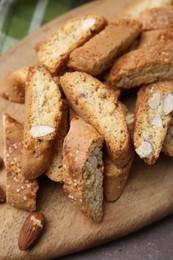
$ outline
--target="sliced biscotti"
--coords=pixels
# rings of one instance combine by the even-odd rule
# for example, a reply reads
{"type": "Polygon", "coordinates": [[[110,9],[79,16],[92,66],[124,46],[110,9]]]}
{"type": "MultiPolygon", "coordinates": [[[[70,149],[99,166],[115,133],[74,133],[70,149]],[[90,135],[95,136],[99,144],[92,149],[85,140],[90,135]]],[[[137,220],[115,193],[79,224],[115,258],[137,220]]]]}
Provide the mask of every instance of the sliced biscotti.
{"type": "Polygon", "coordinates": [[[86,42],[90,38],[104,28],[107,22],[102,16],[96,15],[87,15],[78,17],[68,21],[59,28],[54,32],[37,48],[37,52],[40,62],[53,74],[58,74],[62,72],[65,66],[70,53],[76,48],[80,46],[86,42]]]}
{"type": "Polygon", "coordinates": [[[69,102],[76,114],[84,118],[88,122],[94,126],[100,134],[104,137],[106,145],[107,150],[113,161],[120,167],[124,166],[129,160],[131,156],[131,145],[130,136],[123,112],[121,108],[119,108],[117,99],[111,93],[100,81],[89,75],[83,72],[73,72],[64,74],[60,79],[61,86],[69,102]]]}
{"type": "Polygon", "coordinates": [[[30,180],[26,180],[22,174],[21,169],[22,160],[23,138],[23,125],[8,115],[7,114],[3,116],[4,136],[4,158],[6,170],[6,200],[10,205],[23,210],[32,211],[36,210],[36,197],[38,189],[38,184],[36,179],[30,180]]]}
{"type": "Polygon", "coordinates": [[[133,0],[128,4],[122,13],[121,16],[123,16],[134,19],[140,18],[140,15],[143,11],[148,10],[152,8],[158,7],[162,7],[164,6],[173,4],[173,0],[133,0]]]}
{"type": "Polygon", "coordinates": [[[27,80],[26,85],[26,108],[25,115],[24,136],[24,140],[22,173],[26,178],[31,179],[36,177],[44,173],[48,170],[50,164],[51,158],[52,148],[53,142],[56,137],[57,131],[59,127],[61,121],[62,113],[62,102],[60,90],[56,84],[53,80],[50,73],[43,67],[39,66],[33,66],[29,68],[27,80]]]}
{"type": "Polygon", "coordinates": [[[163,143],[162,150],[163,153],[171,157],[173,157],[173,117],[172,117],[169,125],[168,130],[163,143]]]}
{"type": "Polygon", "coordinates": [[[9,72],[1,79],[0,80],[0,96],[13,102],[22,103],[24,103],[25,95],[25,83],[28,71],[28,67],[23,67],[18,70],[9,72]]]}
{"type": "Polygon", "coordinates": [[[147,47],[154,45],[158,43],[163,43],[167,44],[168,42],[173,43],[173,28],[168,28],[164,29],[160,29],[158,30],[146,31],[141,34],[140,44],[139,42],[138,48],[142,48],[147,47]]]}
{"type": "Polygon", "coordinates": [[[107,157],[105,158],[104,163],[104,196],[105,198],[108,202],[115,201],[120,197],[125,187],[129,174],[134,157],[133,155],[132,157],[126,165],[121,168],[118,168],[115,163],[114,163],[107,157]]]}
{"type": "Polygon", "coordinates": [[[66,101],[64,100],[63,99],[62,106],[62,116],[60,125],[58,133],[54,143],[52,159],[51,158],[51,163],[47,172],[46,173],[47,177],[54,181],[59,182],[63,182],[64,174],[65,169],[63,168],[62,157],[62,151],[64,139],[67,134],[68,130],[68,106],[66,101]]]}
{"type": "Polygon", "coordinates": [[[104,169],[102,157],[102,153],[103,139],[99,133],[90,125],[86,123],[81,119],[79,117],[75,117],[71,122],[69,131],[64,141],[63,148],[63,164],[66,171],[66,175],[64,179],[64,189],[70,199],[74,200],[84,214],[95,222],[101,222],[103,215],[103,171],[104,169]]]}
{"type": "Polygon", "coordinates": [[[128,89],[134,87],[151,83],[158,81],[173,80],[173,43],[168,43],[166,44],[158,44],[154,45],[149,48],[148,47],[135,50],[128,53],[119,58],[114,64],[111,70],[110,74],[108,78],[108,82],[112,87],[128,89]]]}
{"type": "Polygon", "coordinates": [[[111,23],[102,31],[98,34],[92,38],[82,46],[76,49],[71,53],[67,64],[70,69],[79,71],[83,71],[94,76],[98,76],[111,66],[116,58],[126,50],[133,42],[137,38],[141,31],[141,24],[134,20],[121,19],[111,23]]]}
{"type": "MultiPolygon", "coordinates": [[[[134,142],[135,150],[139,156],[141,158],[148,164],[154,164],[158,158],[161,151],[164,140],[171,120],[171,114],[173,110],[173,82],[160,82],[154,85],[152,83],[150,86],[150,91],[146,92],[146,94],[143,94],[143,97],[136,111],[136,115],[134,129],[134,142]]],[[[146,87],[149,88],[149,86],[146,87]]]]}
{"type": "Polygon", "coordinates": [[[166,6],[164,7],[153,8],[148,10],[147,10],[140,14],[140,18],[139,19],[142,24],[143,31],[144,30],[155,30],[160,29],[169,28],[173,27],[173,6],[166,6]]]}

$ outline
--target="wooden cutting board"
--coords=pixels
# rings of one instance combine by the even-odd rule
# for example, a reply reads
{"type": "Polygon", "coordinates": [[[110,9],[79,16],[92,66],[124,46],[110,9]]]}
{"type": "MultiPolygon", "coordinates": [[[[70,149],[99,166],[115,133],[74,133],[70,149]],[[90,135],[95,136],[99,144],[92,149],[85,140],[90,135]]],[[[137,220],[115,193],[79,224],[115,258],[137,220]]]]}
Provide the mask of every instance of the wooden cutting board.
{"type": "MultiPolygon", "coordinates": [[[[0,205],[0,217],[1,221],[0,230],[0,259],[30,259],[48,259],[78,251],[87,248],[118,238],[143,227],[173,212],[173,160],[162,155],[158,162],[153,166],[148,166],[140,160],[136,158],[132,168],[131,174],[124,192],[120,199],[114,203],[104,203],[104,218],[102,224],[95,224],[82,215],[75,205],[68,201],[63,192],[61,185],[51,182],[45,176],[41,181],[41,186],[38,197],[38,210],[44,213],[47,221],[46,227],[42,235],[37,244],[33,249],[26,252],[21,252],[17,245],[18,235],[21,225],[28,213],[23,211],[18,210],[6,204],[0,205]]],[[[106,0],[104,1],[96,1],[74,10],[56,19],[19,43],[2,57],[0,59],[0,76],[4,75],[8,70],[18,68],[22,65],[28,65],[38,62],[33,48],[34,44],[43,39],[62,23],[68,19],[80,14],[95,12],[103,15],[109,19],[114,18],[122,9],[129,0],[106,0]]],[[[24,114],[24,106],[0,99],[0,112],[6,112],[22,122],[24,114]]],[[[0,183],[5,185],[4,179],[4,171],[0,172],[0,183]]],[[[0,153],[2,156],[2,139],[0,142],[0,153]]],[[[0,125],[1,136],[2,138],[2,125],[0,125]]]]}

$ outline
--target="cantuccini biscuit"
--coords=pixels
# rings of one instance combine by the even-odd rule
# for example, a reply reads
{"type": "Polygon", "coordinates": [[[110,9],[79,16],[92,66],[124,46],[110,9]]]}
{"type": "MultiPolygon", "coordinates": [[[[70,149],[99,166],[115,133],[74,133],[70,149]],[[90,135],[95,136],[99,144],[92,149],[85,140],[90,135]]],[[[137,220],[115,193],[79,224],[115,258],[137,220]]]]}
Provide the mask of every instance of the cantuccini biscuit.
{"type": "Polygon", "coordinates": [[[25,83],[28,71],[28,67],[23,67],[18,70],[9,72],[1,79],[0,80],[0,96],[13,102],[22,103],[24,103],[25,95],[25,83]]]}
{"type": "Polygon", "coordinates": [[[134,156],[132,156],[132,157],[126,165],[121,168],[118,168],[109,158],[105,158],[104,163],[104,196],[105,198],[108,202],[115,201],[120,197],[125,187],[129,174],[133,160],[134,156]]]}
{"type": "Polygon", "coordinates": [[[156,30],[146,31],[141,34],[141,38],[139,44],[138,43],[138,48],[142,48],[147,47],[158,44],[159,43],[163,43],[167,44],[169,42],[173,44],[173,28],[165,28],[167,29],[162,29],[156,30]]]}
{"type": "Polygon", "coordinates": [[[142,24],[142,29],[145,30],[153,30],[169,28],[173,27],[173,6],[166,6],[164,7],[152,8],[141,13],[140,16],[139,20],[142,24]]]}
{"type": "Polygon", "coordinates": [[[22,174],[21,169],[22,160],[23,138],[23,125],[8,115],[3,115],[4,131],[4,158],[6,169],[6,199],[9,204],[17,208],[29,211],[33,211],[36,210],[36,197],[38,189],[38,184],[36,179],[30,180],[26,180],[22,174]]]}
{"type": "Polygon", "coordinates": [[[98,80],[87,74],[83,72],[73,72],[64,74],[60,79],[61,86],[73,110],[80,116],[96,128],[99,133],[104,137],[108,153],[113,161],[117,164],[118,167],[122,167],[128,162],[131,157],[132,150],[130,136],[128,128],[122,109],[118,106],[118,102],[114,95],[98,80]]]}
{"type": "Polygon", "coordinates": [[[148,48],[148,47],[135,50],[128,53],[119,58],[114,64],[111,70],[108,80],[109,84],[113,87],[118,88],[122,88],[127,89],[138,86],[155,82],[160,81],[169,80],[173,80],[173,45],[171,42],[166,44],[156,44],[148,48]]]}
{"type": "MultiPolygon", "coordinates": [[[[163,142],[162,148],[162,152],[169,156],[173,156],[173,119],[171,116],[171,120],[166,134],[165,138],[163,142]]],[[[142,86],[138,92],[137,98],[135,106],[135,110],[137,113],[137,111],[140,106],[141,102],[143,102],[143,100],[146,94],[153,91],[157,83],[155,84],[150,85],[143,87],[142,86]]]]}
{"type": "Polygon", "coordinates": [[[90,125],[86,123],[81,119],[79,117],[75,117],[71,122],[69,131],[64,141],[63,148],[63,164],[66,171],[66,175],[64,179],[64,189],[70,199],[74,200],[84,215],[91,219],[95,222],[101,222],[103,215],[103,171],[104,169],[102,157],[102,151],[103,139],[99,133],[90,125]]]}
{"type": "Polygon", "coordinates": [[[171,119],[171,114],[173,110],[173,82],[160,82],[153,85],[147,86],[148,90],[143,94],[143,98],[139,95],[141,101],[136,110],[136,115],[134,129],[134,142],[135,150],[139,156],[141,158],[148,164],[154,164],[158,158],[161,151],[162,147],[171,119]]]}
{"type": "Polygon", "coordinates": [[[67,134],[68,130],[68,106],[66,101],[64,100],[63,99],[62,106],[62,117],[58,133],[53,146],[53,153],[50,165],[48,170],[46,173],[47,177],[54,181],[59,182],[63,182],[64,174],[65,169],[63,168],[62,157],[62,150],[64,139],[67,134]]]}
{"type": "Polygon", "coordinates": [[[173,4],[173,0],[133,0],[125,7],[121,15],[122,16],[123,16],[134,19],[140,18],[140,14],[144,11],[152,8],[159,7],[160,7],[173,4]]]}
{"type": "MultiPolygon", "coordinates": [[[[116,201],[121,195],[123,191],[129,174],[134,157],[134,153],[133,152],[132,156],[125,166],[119,168],[115,163],[110,160],[108,156],[105,156],[104,163],[104,196],[107,201],[116,201]]],[[[122,110],[126,119],[131,135],[131,138],[133,135],[133,130],[135,115],[134,113],[129,111],[127,107],[121,102],[119,100],[118,104],[119,106],[122,110]]]]}
{"type": "Polygon", "coordinates": [[[52,74],[58,74],[62,72],[65,66],[70,53],[76,48],[80,46],[86,42],[90,38],[104,28],[107,22],[102,16],[96,15],[87,15],[78,17],[68,21],[64,24],[56,31],[51,34],[43,43],[40,43],[36,50],[40,61],[52,74]]]}
{"type": "Polygon", "coordinates": [[[60,90],[56,84],[53,80],[50,73],[43,67],[39,66],[33,66],[29,68],[28,75],[26,83],[26,109],[25,114],[24,137],[24,144],[22,160],[22,173],[26,178],[31,179],[36,177],[44,173],[48,170],[50,163],[51,159],[52,147],[54,141],[61,121],[62,111],[62,102],[60,90]]]}
{"type": "Polygon", "coordinates": [[[126,50],[127,50],[136,38],[137,38],[141,31],[141,24],[134,20],[121,19],[111,23],[103,30],[98,34],[92,38],[82,46],[76,49],[71,53],[67,64],[70,69],[79,71],[83,71],[94,76],[98,76],[110,67],[113,63],[116,58],[126,50]]]}

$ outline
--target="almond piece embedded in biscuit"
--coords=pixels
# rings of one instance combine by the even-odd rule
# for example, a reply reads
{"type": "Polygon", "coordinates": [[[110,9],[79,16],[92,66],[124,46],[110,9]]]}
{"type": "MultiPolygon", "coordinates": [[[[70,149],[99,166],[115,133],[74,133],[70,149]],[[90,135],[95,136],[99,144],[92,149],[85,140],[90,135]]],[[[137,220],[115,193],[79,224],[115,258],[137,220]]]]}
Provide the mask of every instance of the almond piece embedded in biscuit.
{"type": "Polygon", "coordinates": [[[152,97],[148,100],[148,105],[149,103],[150,108],[155,109],[157,108],[160,102],[161,98],[161,97],[160,93],[154,93],[152,97]]]}
{"type": "Polygon", "coordinates": [[[151,123],[152,125],[160,127],[164,127],[163,126],[162,120],[159,114],[158,114],[154,115],[154,116],[151,123]]]}
{"type": "Polygon", "coordinates": [[[144,158],[149,157],[152,152],[153,149],[152,148],[151,142],[150,144],[148,141],[143,141],[142,143],[136,151],[137,151],[138,155],[142,158],[144,158]]]}
{"type": "Polygon", "coordinates": [[[163,110],[166,116],[167,115],[171,112],[172,112],[173,108],[173,94],[172,93],[168,93],[170,94],[166,95],[163,101],[163,110]]]}
{"type": "Polygon", "coordinates": [[[127,113],[126,118],[125,116],[127,124],[130,125],[134,123],[135,118],[135,114],[133,113],[127,113]]]}
{"type": "Polygon", "coordinates": [[[55,128],[49,126],[41,125],[34,125],[36,126],[32,126],[30,132],[33,137],[42,137],[52,133],[55,131],[55,128]]]}
{"type": "Polygon", "coordinates": [[[89,29],[96,23],[96,19],[94,18],[89,18],[85,20],[84,21],[82,25],[82,29],[85,30],[89,29]]]}

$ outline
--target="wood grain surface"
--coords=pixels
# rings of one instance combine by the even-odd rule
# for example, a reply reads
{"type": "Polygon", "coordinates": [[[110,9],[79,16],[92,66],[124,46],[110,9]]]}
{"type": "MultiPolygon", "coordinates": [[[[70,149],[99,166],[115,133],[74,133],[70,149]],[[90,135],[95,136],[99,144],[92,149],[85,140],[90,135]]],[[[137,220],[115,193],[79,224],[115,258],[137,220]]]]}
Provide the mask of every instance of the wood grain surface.
{"type": "MultiPolygon", "coordinates": [[[[131,174],[124,192],[120,199],[114,203],[104,203],[104,218],[102,224],[95,224],[82,215],[75,205],[69,201],[63,193],[61,185],[51,182],[45,177],[40,178],[40,190],[38,196],[38,210],[42,212],[45,216],[47,221],[46,227],[36,246],[32,249],[22,253],[18,248],[17,243],[20,228],[24,220],[28,213],[14,208],[6,204],[0,204],[0,217],[1,221],[0,230],[0,259],[29,259],[49,259],[71,253],[103,243],[118,238],[143,227],[173,212],[173,160],[162,155],[158,162],[153,166],[148,166],[139,159],[136,158],[132,168],[131,174]]],[[[0,76],[3,76],[8,70],[18,68],[22,65],[29,65],[37,62],[37,60],[33,47],[37,42],[43,39],[62,23],[68,19],[80,14],[93,13],[98,13],[103,15],[109,19],[113,19],[122,9],[125,4],[129,2],[128,0],[103,0],[95,1],[72,11],[62,16],[46,25],[36,32],[26,38],[0,58],[0,76]]],[[[9,114],[20,121],[23,121],[24,115],[24,106],[19,104],[11,103],[0,98],[0,112],[9,114]]],[[[3,169],[0,173],[0,182],[5,188],[5,173],[3,169]]],[[[0,156],[3,152],[2,135],[2,126],[0,123],[0,130],[1,134],[0,143],[0,156]]]]}

